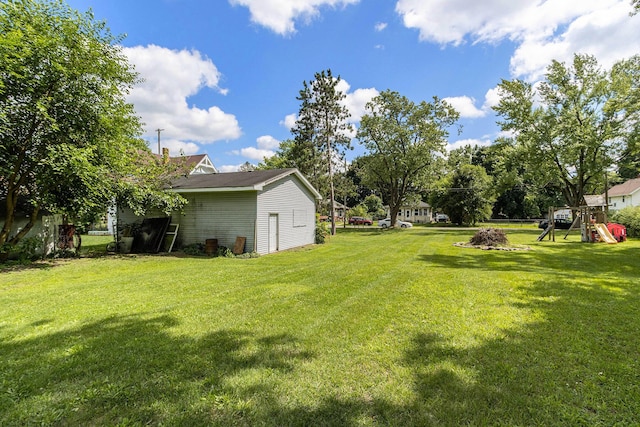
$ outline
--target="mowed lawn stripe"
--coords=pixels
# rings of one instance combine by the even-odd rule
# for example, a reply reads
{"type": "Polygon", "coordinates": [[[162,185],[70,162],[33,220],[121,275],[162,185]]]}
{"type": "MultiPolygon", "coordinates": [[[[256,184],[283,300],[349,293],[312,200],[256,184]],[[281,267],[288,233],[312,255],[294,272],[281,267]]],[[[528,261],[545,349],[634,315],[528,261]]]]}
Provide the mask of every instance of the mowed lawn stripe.
{"type": "Polygon", "coordinates": [[[507,230],[512,243],[530,245],[532,251],[512,252],[486,251],[454,247],[452,243],[468,240],[474,230],[414,228],[406,230],[348,229],[331,238],[328,244],[251,259],[237,259],[161,256],[137,256],[74,260],[43,269],[27,269],[0,273],[0,358],[0,424],[339,425],[595,425],[628,424],[640,410],[638,336],[630,332],[640,329],[637,255],[640,244],[634,240],[618,246],[580,244],[578,235],[554,242],[535,242],[538,230],[507,230]]]}

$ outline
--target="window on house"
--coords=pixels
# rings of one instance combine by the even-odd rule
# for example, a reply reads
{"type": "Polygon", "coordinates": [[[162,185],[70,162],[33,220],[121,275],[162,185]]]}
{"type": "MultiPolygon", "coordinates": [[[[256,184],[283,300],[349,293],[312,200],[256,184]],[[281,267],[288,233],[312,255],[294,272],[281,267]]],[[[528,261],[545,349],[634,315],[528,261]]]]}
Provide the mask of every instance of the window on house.
{"type": "Polygon", "coordinates": [[[293,226],[296,227],[305,227],[306,225],[306,210],[300,209],[294,209],[293,214],[293,226]]]}

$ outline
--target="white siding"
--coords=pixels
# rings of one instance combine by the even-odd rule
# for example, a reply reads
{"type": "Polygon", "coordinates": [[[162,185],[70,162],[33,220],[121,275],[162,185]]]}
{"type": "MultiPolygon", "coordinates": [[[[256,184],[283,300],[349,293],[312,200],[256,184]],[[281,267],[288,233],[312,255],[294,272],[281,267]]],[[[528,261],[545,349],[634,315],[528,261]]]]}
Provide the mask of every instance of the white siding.
{"type": "Polygon", "coordinates": [[[237,236],[246,237],[245,251],[250,252],[254,250],[254,229],[256,214],[256,192],[252,191],[244,192],[189,193],[183,195],[189,202],[184,208],[182,213],[173,213],[172,222],[180,224],[178,239],[181,245],[187,245],[195,243],[205,243],[206,239],[218,239],[218,244],[232,249],[237,236]]]}
{"type": "MultiPolygon", "coordinates": [[[[23,239],[29,238],[33,238],[37,239],[39,244],[37,253],[41,255],[43,251],[47,255],[56,250],[56,244],[59,234],[58,226],[62,224],[62,215],[58,214],[54,214],[47,216],[40,215],[30,230],[23,239]]],[[[9,236],[14,236],[28,224],[29,218],[18,216],[14,220],[9,236]]],[[[4,222],[4,217],[0,221],[4,222]]]]}
{"type": "MultiPolygon", "coordinates": [[[[218,239],[218,245],[232,249],[237,236],[246,237],[245,251],[250,252],[254,250],[254,226],[256,214],[255,204],[256,192],[251,190],[244,192],[188,193],[182,196],[190,202],[183,208],[182,212],[174,212],[171,216],[171,222],[180,225],[177,237],[176,248],[196,243],[204,244],[207,239],[218,239]]],[[[143,217],[136,217],[130,209],[126,208],[118,211],[119,218],[121,225],[142,221],[143,217]]],[[[144,215],[147,218],[166,216],[161,212],[157,210],[153,210],[144,215]]]]}
{"type": "Polygon", "coordinates": [[[640,205],[640,195],[636,193],[636,194],[627,195],[623,196],[611,196],[609,199],[609,208],[613,210],[620,210],[630,206],[636,206],[640,205]]]}
{"type": "Polygon", "coordinates": [[[278,230],[279,242],[278,246],[279,250],[283,250],[315,243],[315,199],[306,187],[293,174],[267,186],[257,195],[258,203],[256,229],[258,238],[256,250],[261,254],[269,253],[269,214],[278,214],[279,226],[278,230]]]}

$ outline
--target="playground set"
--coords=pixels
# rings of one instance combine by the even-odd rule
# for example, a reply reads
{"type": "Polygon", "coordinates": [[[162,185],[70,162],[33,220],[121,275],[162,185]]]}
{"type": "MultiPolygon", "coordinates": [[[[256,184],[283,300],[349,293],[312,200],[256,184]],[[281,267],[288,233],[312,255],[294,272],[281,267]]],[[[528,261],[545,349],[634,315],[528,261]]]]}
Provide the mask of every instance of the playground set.
{"type": "MultiPolygon", "coordinates": [[[[577,208],[568,208],[577,213],[569,229],[567,231],[564,237],[566,239],[571,231],[580,227],[582,242],[605,242],[609,244],[614,244],[625,241],[627,237],[626,228],[622,225],[608,222],[606,206],[582,206],[577,208]]],[[[549,240],[555,241],[555,221],[554,219],[555,207],[550,207],[548,214],[549,221],[547,226],[537,239],[537,241],[541,241],[548,236],[549,240]]]]}

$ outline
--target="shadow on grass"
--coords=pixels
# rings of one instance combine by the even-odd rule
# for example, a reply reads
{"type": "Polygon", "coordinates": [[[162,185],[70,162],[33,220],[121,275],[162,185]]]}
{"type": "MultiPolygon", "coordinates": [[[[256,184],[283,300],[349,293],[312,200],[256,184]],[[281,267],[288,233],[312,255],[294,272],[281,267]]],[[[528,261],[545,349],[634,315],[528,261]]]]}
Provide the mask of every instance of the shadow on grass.
{"type": "Polygon", "coordinates": [[[481,341],[475,346],[459,346],[442,336],[426,330],[416,333],[401,363],[412,370],[414,398],[403,404],[394,403],[395,398],[354,399],[326,398],[316,408],[298,408],[288,411],[276,408],[269,418],[285,424],[287,420],[297,420],[296,425],[383,425],[421,426],[438,425],[536,425],[555,426],[578,425],[636,425],[640,406],[640,336],[634,332],[640,330],[640,296],[636,288],[627,283],[626,288],[616,291],[573,285],[568,282],[550,281],[532,284],[521,308],[539,312],[541,320],[512,331],[506,331],[498,338],[481,341]]]}
{"type": "MultiPolygon", "coordinates": [[[[51,315],[32,323],[34,337],[0,342],[0,425],[60,424],[65,425],[364,425],[633,425],[640,408],[640,293],[631,276],[609,286],[597,286],[552,276],[524,287],[517,308],[537,314],[537,321],[503,333],[492,339],[479,338],[475,345],[460,346],[444,335],[417,328],[399,360],[389,362],[410,370],[413,380],[408,386],[412,393],[344,398],[345,389],[321,396],[307,406],[284,406],[279,382],[286,385],[302,365],[320,363],[295,337],[287,334],[261,336],[246,330],[217,330],[198,338],[172,334],[171,329],[179,324],[173,316],[116,316],[55,333],[39,332],[51,324],[51,315]]],[[[312,379],[301,387],[313,390],[312,379]]],[[[330,381],[320,376],[313,381],[330,381]]]]}
{"type": "Polygon", "coordinates": [[[25,261],[23,262],[10,260],[0,264],[0,273],[6,273],[19,271],[32,270],[38,270],[49,269],[57,266],[59,264],[55,261],[46,260],[44,261],[25,261]]]}
{"type": "MultiPolygon", "coordinates": [[[[256,394],[268,396],[270,392],[268,381],[262,381],[259,387],[247,390],[227,384],[233,378],[259,371],[272,372],[284,375],[292,371],[297,363],[310,358],[311,354],[299,350],[295,338],[285,335],[258,337],[247,331],[223,330],[213,332],[199,339],[173,335],[167,330],[178,323],[170,316],[147,318],[132,316],[109,318],[74,329],[12,342],[6,340],[0,344],[1,365],[0,372],[0,425],[60,424],[69,425],[162,424],[183,425],[234,424],[241,423],[248,406],[247,399],[256,394]]],[[[51,319],[44,319],[31,326],[46,325],[51,319]]]]}

